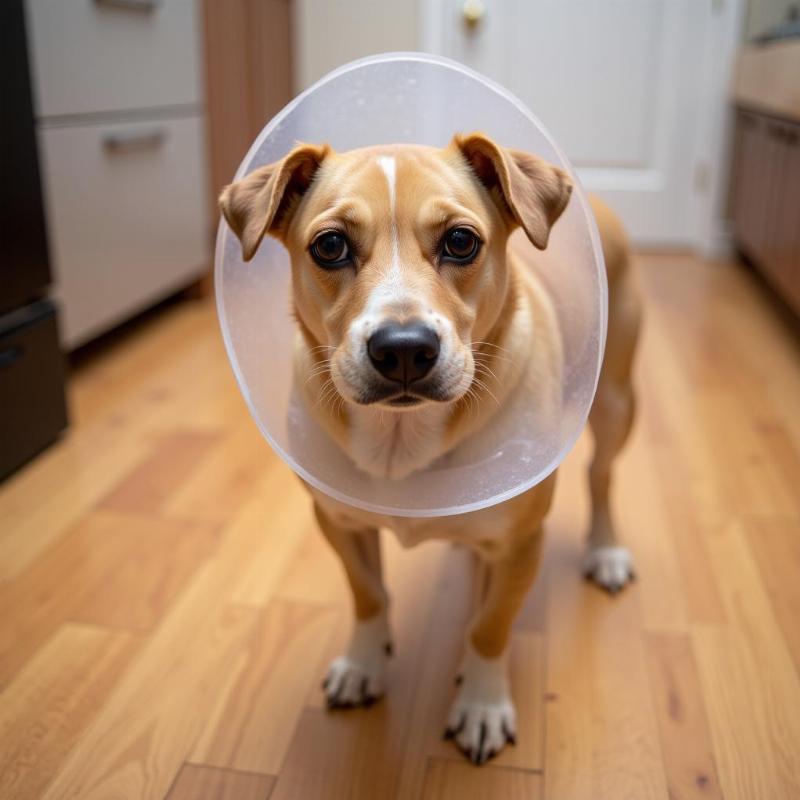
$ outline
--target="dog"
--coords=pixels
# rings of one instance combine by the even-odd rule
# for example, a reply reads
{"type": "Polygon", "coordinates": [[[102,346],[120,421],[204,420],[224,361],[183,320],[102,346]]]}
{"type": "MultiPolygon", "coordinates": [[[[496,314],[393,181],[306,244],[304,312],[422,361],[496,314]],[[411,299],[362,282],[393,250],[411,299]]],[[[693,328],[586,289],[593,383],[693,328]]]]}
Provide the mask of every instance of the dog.
{"type": "MultiPolygon", "coordinates": [[[[534,155],[504,148],[483,134],[456,135],[445,149],[410,145],[379,146],[337,153],[326,145],[298,144],[283,160],[258,169],[223,190],[219,204],[230,228],[240,241],[245,262],[251,259],[266,234],[283,242],[291,257],[293,308],[298,330],[294,359],[296,384],[312,414],[363,472],[393,481],[425,468],[444,454],[481,443],[497,412],[520,390],[547,413],[556,413],[561,386],[559,333],[551,303],[524,260],[535,249],[516,247],[515,240],[524,235],[539,250],[546,249],[550,232],[569,202],[572,185],[567,173],[534,155]],[[338,403],[316,402],[325,393],[335,393],[338,403]]],[[[542,540],[542,523],[551,504],[556,473],[529,490],[493,508],[442,518],[391,518],[348,507],[309,486],[319,527],[341,559],[353,595],[355,618],[350,647],[331,664],[323,686],[329,708],[369,705],[385,692],[385,668],[391,649],[387,591],[382,580],[378,530],[390,527],[406,547],[431,538],[444,538],[471,547],[484,566],[487,580],[467,637],[458,690],[447,721],[446,734],[473,763],[482,764],[516,740],[516,717],[507,674],[508,644],[513,621],[536,575],[542,540]]],[[[584,566],[586,576],[611,593],[621,590],[634,576],[631,554],[618,540],[608,503],[612,466],[628,436],[635,413],[631,371],[640,322],[640,303],[624,229],[609,209],[593,197],[609,281],[609,323],[604,364],[589,419],[595,446],[589,473],[592,517],[584,566]]]]}

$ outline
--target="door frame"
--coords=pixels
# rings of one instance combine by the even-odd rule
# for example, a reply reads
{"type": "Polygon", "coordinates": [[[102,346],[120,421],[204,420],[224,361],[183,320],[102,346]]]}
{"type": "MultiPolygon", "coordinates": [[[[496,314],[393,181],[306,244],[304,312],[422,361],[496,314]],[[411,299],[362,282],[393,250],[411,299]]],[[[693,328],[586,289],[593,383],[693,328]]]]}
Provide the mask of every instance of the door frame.
{"type": "MultiPolygon", "coordinates": [[[[687,240],[662,242],[665,248],[690,246],[706,257],[724,257],[732,251],[729,221],[726,216],[726,210],[732,146],[734,109],[731,101],[730,90],[734,62],[742,37],[747,0],[696,0],[707,4],[707,13],[703,68],[700,76],[697,102],[698,116],[693,147],[694,189],[690,198],[692,223],[687,240]]],[[[418,0],[418,36],[422,51],[447,56],[446,48],[448,19],[463,0],[418,0]]]]}

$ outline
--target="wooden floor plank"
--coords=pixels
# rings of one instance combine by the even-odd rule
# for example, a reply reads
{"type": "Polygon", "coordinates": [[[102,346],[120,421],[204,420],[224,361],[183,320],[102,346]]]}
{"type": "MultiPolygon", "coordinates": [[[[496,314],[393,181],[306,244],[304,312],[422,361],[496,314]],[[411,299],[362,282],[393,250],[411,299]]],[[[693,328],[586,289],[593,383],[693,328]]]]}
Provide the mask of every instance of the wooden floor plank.
{"type": "Polygon", "coordinates": [[[328,641],[337,621],[335,611],[324,607],[277,600],[271,603],[263,613],[249,640],[245,642],[218,691],[217,708],[206,723],[206,728],[193,750],[190,760],[195,763],[264,774],[277,774],[281,767],[304,703],[312,684],[318,684],[325,665],[321,663],[328,641]]]}
{"type": "Polygon", "coordinates": [[[167,495],[163,512],[166,516],[217,522],[227,521],[232,516],[259,491],[268,472],[280,463],[267,444],[258,434],[251,419],[242,419],[237,415],[238,422],[213,448],[193,471],[192,477],[176,490],[167,495]]]}
{"type": "MultiPolygon", "coordinates": [[[[283,463],[276,463],[270,468],[264,480],[257,488],[255,499],[241,509],[231,526],[232,531],[237,527],[247,527],[263,531],[264,540],[269,540],[270,546],[261,549],[259,558],[254,554],[242,564],[235,583],[231,588],[231,601],[243,605],[265,605],[283,582],[291,564],[297,559],[297,554],[309,539],[322,539],[316,525],[309,497],[297,478],[283,463]]],[[[337,574],[334,568],[333,577],[337,574]]]]}
{"type": "Polygon", "coordinates": [[[220,438],[219,434],[203,431],[179,430],[162,436],[145,459],[116,485],[100,503],[98,508],[120,512],[143,513],[158,513],[180,487],[188,482],[187,475],[197,469],[203,458],[207,456],[220,438]]]}
{"type": "Polygon", "coordinates": [[[197,618],[195,608],[188,615],[183,609],[153,639],[125,675],[98,718],[81,739],[44,797],[50,800],[71,797],[94,800],[112,796],[121,800],[162,800],[198,738],[218,696],[218,689],[254,628],[256,611],[228,607],[212,611],[203,621],[197,618]],[[174,648],[165,646],[165,639],[172,639],[174,648]],[[176,624],[189,630],[174,631],[176,624]]]}
{"type": "Polygon", "coordinates": [[[793,657],[797,669],[800,674],[800,579],[800,517],[748,517],[742,524],[750,550],[757,562],[761,579],[769,595],[776,618],[793,657]]]}
{"type": "Polygon", "coordinates": [[[153,629],[200,565],[214,553],[218,545],[220,530],[212,525],[169,520],[147,515],[95,512],[83,526],[93,522],[92,532],[116,541],[115,550],[120,559],[95,581],[84,576],[84,584],[91,589],[84,594],[81,601],[69,615],[71,620],[114,628],[122,628],[143,633],[153,629]]]}
{"type": "Polygon", "coordinates": [[[108,796],[160,800],[202,736],[209,719],[218,710],[233,664],[242,664],[241,657],[252,640],[261,618],[259,609],[230,604],[242,565],[275,552],[286,540],[281,531],[270,531],[262,524],[242,524],[238,517],[223,529],[221,542],[213,557],[202,564],[154,632],[108,702],[103,714],[83,737],[46,796],[50,798],[77,796],[91,800],[108,796]]]}
{"type": "Polygon", "coordinates": [[[722,589],[730,624],[724,627],[695,625],[692,630],[693,640],[723,792],[727,800],[758,797],[793,798],[800,795],[800,682],[786,642],[778,625],[747,543],[742,521],[734,520],[709,539],[709,547],[722,589]]]}
{"type": "Polygon", "coordinates": [[[165,800],[268,800],[274,784],[274,777],[225,769],[219,769],[203,765],[185,764],[165,800]]]}
{"type": "Polygon", "coordinates": [[[719,785],[704,703],[690,638],[686,634],[663,633],[651,633],[646,636],[646,642],[652,690],[655,703],[670,800],[689,800],[694,799],[721,800],[723,796],[719,785]]]}
{"type": "Polygon", "coordinates": [[[200,563],[209,555],[216,543],[216,531],[207,526],[165,520],[154,517],[94,512],[20,576],[0,585],[0,608],[6,609],[0,629],[0,686],[6,684],[19,668],[64,621],[72,620],[116,626],[141,631],[148,630],[155,624],[200,563]]]}
{"type": "Polygon", "coordinates": [[[480,768],[459,761],[432,759],[429,765],[425,780],[423,800],[484,800],[495,797],[505,800],[538,800],[543,797],[541,775],[520,770],[491,766],[480,768]]]}
{"type": "Polygon", "coordinates": [[[85,729],[102,710],[105,700],[128,665],[139,644],[133,635],[70,624],[62,626],[6,689],[0,703],[0,797],[18,800],[38,800],[85,729]]]}

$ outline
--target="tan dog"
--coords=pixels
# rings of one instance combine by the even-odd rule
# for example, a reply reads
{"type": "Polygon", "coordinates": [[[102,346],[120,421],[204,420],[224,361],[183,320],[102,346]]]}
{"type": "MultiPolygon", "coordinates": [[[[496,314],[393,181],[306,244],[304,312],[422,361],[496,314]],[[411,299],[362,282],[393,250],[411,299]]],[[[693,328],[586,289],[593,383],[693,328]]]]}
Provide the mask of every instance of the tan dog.
{"type": "MultiPolygon", "coordinates": [[[[294,309],[300,333],[295,355],[297,385],[306,392],[308,407],[360,469],[391,481],[425,467],[446,452],[479,444],[499,406],[520,391],[546,413],[556,413],[561,389],[559,336],[550,302],[514,249],[511,234],[518,227],[539,250],[546,247],[550,230],[570,200],[571,182],[562,171],[531,155],[502,148],[483,135],[456,136],[445,150],[399,144],[335,154],[328,146],[300,145],[281,161],[257,170],[222,192],[221,208],[249,261],[266,233],[282,241],[291,255],[294,309]],[[340,402],[314,402],[326,391],[340,402]]],[[[387,594],[382,581],[378,528],[390,527],[406,546],[432,537],[454,540],[472,547],[489,570],[481,603],[469,630],[458,690],[446,731],[470,759],[481,764],[515,739],[516,721],[507,678],[507,647],[512,623],[537,570],[544,518],[552,500],[555,475],[502,505],[469,514],[433,519],[389,518],[347,507],[312,489],[319,526],[342,560],[353,593],[356,619],[350,647],[332,663],[324,685],[329,707],[368,705],[384,692],[384,668],[390,649],[387,594]]],[[[596,445],[590,475],[593,514],[585,572],[612,593],[622,588],[633,575],[630,554],[617,541],[608,503],[611,466],[630,430],[635,405],[629,377],[639,323],[639,305],[622,228],[607,209],[595,201],[610,284],[610,323],[602,376],[590,418],[596,445]]]]}

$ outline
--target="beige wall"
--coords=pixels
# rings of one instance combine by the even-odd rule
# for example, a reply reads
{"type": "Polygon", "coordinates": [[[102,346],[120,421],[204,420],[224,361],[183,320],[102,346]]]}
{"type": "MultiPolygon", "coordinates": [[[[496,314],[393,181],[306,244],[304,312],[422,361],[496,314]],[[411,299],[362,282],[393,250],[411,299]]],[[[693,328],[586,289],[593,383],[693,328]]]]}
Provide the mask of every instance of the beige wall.
{"type": "Polygon", "coordinates": [[[418,4],[417,0],[297,0],[293,3],[294,11],[295,51],[296,55],[295,90],[302,90],[332,69],[360,57],[380,52],[419,49],[418,36],[418,4]]]}
{"type": "Polygon", "coordinates": [[[784,20],[790,7],[798,4],[798,0],[749,0],[744,33],[744,37],[746,41],[764,32],[784,20]]]}

